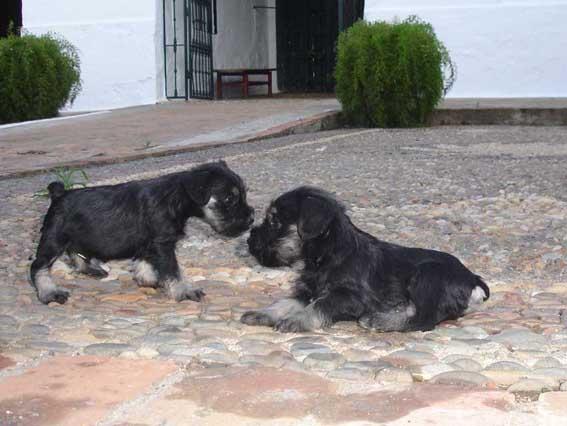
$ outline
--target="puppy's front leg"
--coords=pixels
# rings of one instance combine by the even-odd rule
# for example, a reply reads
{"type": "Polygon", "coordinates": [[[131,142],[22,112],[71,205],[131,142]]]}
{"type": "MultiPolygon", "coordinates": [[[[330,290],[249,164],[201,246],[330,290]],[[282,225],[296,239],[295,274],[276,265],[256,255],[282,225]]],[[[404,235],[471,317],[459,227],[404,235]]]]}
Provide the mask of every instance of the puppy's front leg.
{"type": "Polygon", "coordinates": [[[267,307],[256,311],[248,311],[243,314],[240,320],[243,324],[259,326],[268,326],[282,332],[293,332],[310,331],[321,327],[323,324],[321,313],[317,310],[314,303],[307,304],[305,300],[300,296],[296,297],[286,298],[278,300],[267,307]]]}
{"type": "Polygon", "coordinates": [[[265,308],[255,311],[246,311],[241,317],[240,321],[245,324],[259,326],[268,326],[272,327],[284,319],[290,317],[300,315],[305,309],[305,303],[295,298],[286,298],[278,300],[265,308]]]}
{"type": "Polygon", "coordinates": [[[318,307],[315,302],[308,305],[303,309],[281,319],[274,324],[274,329],[281,332],[304,332],[319,329],[329,324],[328,317],[318,307]]]}
{"type": "Polygon", "coordinates": [[[154,256],[147,260],[156,269],[159,285],[166,289],[170,297],[179,302],[185,300],[200,301],[205,295],[204,291],[199,288],[195,288],[188,283],[182,282],[181,275],[175,253],[175,243],[160,245],[156,247],[154,256]]]}
{"type": "Polygon", "coordinates": [[[334,289],[325,295],[315,300],[305,307],[305,309],[298,313],[284,318],[275,324],[274,328],[281,332],[294,332],[311,331],[329,326],[339,320],[346,320],[355,319],[361,316],[365,309],[363,304],[355,291],[350,290],[347,286],[334,289]]]}

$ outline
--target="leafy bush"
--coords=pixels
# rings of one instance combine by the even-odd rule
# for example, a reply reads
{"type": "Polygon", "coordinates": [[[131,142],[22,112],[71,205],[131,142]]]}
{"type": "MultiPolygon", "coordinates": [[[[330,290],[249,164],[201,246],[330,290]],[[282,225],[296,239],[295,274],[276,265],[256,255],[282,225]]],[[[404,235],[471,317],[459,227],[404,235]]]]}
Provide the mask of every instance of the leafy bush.
{"type": "Polygon", "coordinates": [[[43,36],[25,35],[21,37],[11,36],[0,40],[0,124],[56,116],[59,110],[68,103],[72,103],[81,90],[80,69],[80,63],[77,51],[71,43],[53,34],[41,35],[43,36]]]}
{"type": "Polygon", "coordinates": [[[403,21],[391,23],[385,22],[368,23],[360,21],[339,36],[338,45],[337,63],[335,71],[337,96],[341,103],[347,120],[353,124],[375,127],[412,127],[423,126],[438,103],[451,87],[455,79],[455,68],[445,47],[437,38],[431,25],[420,20],[416,17],[411,17],[403,21]]]}

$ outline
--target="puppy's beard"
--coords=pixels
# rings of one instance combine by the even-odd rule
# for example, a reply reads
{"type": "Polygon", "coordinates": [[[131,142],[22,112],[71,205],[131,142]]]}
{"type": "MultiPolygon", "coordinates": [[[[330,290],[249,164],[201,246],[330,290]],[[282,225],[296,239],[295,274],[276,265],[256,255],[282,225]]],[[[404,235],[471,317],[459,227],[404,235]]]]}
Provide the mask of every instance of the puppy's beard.
{"type": "Polygon", "coordinates": [[[297,231],[297,225],[291,225],[288,230],[287,234],[282,238],[277,241],[275,246],[276,256],[279,261],[285,264],[290,265],[297,261],[300,256],[301,252],[301,245],[302,243],[297,231]]]}
{"type": "Polygon", "coordinates": [[[152,265],[147,262],[143,260],[136,260],[134,267],[134,278],[140,287],[153,287],[157,286],[158,280],[158,275],[152,265]]]}
{"type": "Polygon", "coordinates": [[[217,232],[222,232],[222,224],[223,222],[216,211],[215,206],[217,202],[216,197],[210,197],[209,201],[202,209],[205,222],[206,222],[217,232]]]}

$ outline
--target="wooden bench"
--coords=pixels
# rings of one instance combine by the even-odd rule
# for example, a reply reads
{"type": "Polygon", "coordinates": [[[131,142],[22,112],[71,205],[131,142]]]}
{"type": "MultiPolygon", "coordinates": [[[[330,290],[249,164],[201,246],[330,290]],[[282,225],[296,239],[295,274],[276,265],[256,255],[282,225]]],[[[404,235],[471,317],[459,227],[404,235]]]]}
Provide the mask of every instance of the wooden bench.
{"type": "Polygon", "coordinates": [[[222,91],[224,86],[240,86],[242,90],[242,97],[248,97],[249,90],[249,86],[268,85],[268,96],[272,96],[272,72],[276,70],[275,68],[268,68],[266,69],[230,69],[214,70],[217,74],[216,85],[217,97],[222,100],[223,96],[222,91]],[[267,76],[266,80],[257,81],[248,79],[251,76],[267,76]],[[223,77],[236,77],[234,76],[240,77],[240,80],[223,82],[223,77]]]}

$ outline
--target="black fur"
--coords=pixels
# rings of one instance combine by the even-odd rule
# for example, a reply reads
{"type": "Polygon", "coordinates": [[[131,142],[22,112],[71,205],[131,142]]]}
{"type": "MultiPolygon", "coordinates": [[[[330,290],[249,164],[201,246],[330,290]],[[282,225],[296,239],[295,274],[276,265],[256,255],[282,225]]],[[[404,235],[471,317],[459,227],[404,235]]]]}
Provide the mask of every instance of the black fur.
{"type": "Polygon", "coordinates": [[[365,328],[382,331],[400,331],[431,330],[440,322],[462,316],[469,307],[469,303],[478,303],[489,298],[489,288],[480,277],[471,272],[455,256],[442,252],[418,248],[409,248],[381,241],[356,227],[345,213],[345,208],[331,195],[317,188],[301,187],[280,196],[271,204],[261,225],[252,229],[248,242],[250,251],[262,264],[269,266],[288,265],[298,260],[303,261],[304,266],[291,298],[283,299],[264,309],[245,313],[241,320],[244,324],[272,326],[283,332],[307,331],[330,325],[338,321],[357,321],[365,328]],[[281,246],[296,247],[295,253],[282,256],[281,246]],[[285,242],[294,237],[293,244],[285,242]],[[297,235],[293,235],[296,227],[297,235]]]}
{"type": "Polygon", "coordinates": [[[189,217],[195,216],[203,219],[222,235],[233,237],[247,230],[253,221],[253,210],[246,202],[246,189],[242,179],[222,161],[199,166],[189,171],[171,174],[154,179],[135,181],[116,185],[95,187],[65,191],[61,182],[52,182],[48,188],[52,202],[45,217],[36,257],[30,268],[30,279],[43,303],[55,302],[64,303],[70,295],[67,291],[56,286],[49,277],[49,268],[57,258],[65,253],[69,255],[79,271],[95,276],[106,276],[100,261],[133,258],[136,262],[135,278],[141,286],[165,287],[176,300],[200,300],[205,293],[180,282],[181,277],[175,254],[176,243],[184,236],[185,223],[189,217]]]}

